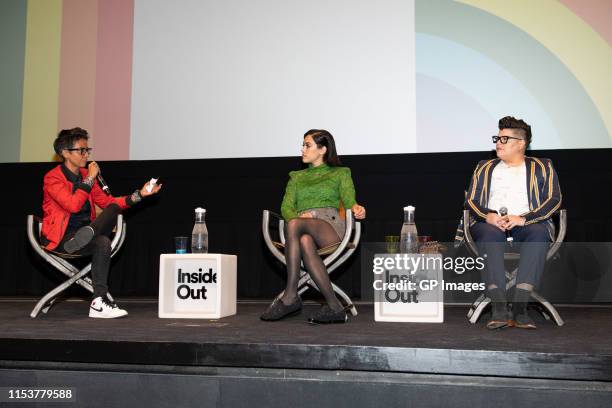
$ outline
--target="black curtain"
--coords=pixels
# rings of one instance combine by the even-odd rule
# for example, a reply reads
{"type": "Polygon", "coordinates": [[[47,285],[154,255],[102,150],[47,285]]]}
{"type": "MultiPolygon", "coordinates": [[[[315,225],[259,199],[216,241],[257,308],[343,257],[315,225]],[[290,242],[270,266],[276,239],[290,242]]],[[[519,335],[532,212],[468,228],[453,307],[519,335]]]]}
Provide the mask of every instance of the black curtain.
{"type": "MultiPolygon", "coordinates": [[[[171,160],[104,162],[99,163],[114,195],[129,194],[152,177],[159,177],[163,187],[162,192],[127,211],[127,235],[124,247],[114,260],[109,287],[116,296],[157,296],[159,254],[173,252],[173,236],[191,234],[196,206],[207,208],[206,220],[210,238],[210,252],[234,254],[238,255],[238,297],[243,298],[271,298],[284,288],[285,272],[269,254],[263,242],[261,231],[262,209],[270,209],[278,213],[289,171],[301,168],[299,158],[249,158],[241,159],[171,160]]],[[[409,204],[416,206],[416,221],[420,235],[429,235],[442,242],[452,240],[462,209],[463,195],[474,167],[479,160],[492,157],[492,152],[342,156],[343,164],[351,168],[359,202],[367,208],[368,219],[364,220],[362,242],[381,242],[385,235],[399,235],[403,216],[402,207],[409,204]]],[[[40,261],[27,242],[26,219],[28,214],[42,215],[42,182],[44,174],[58,163],[1,164],[3,199],[0,204],[4,216],[0,222],[2,242],[0,296],[39,296],[62,281],[63,277],[40,261]]],[[[563,207],[568,210],[569,222],[567,241],[610,241],[612,222],[610,211],[612,176],[612,149],[530,151],[531,156],[551,158],[559,175],[563,196],[563,207]]],[[[360,257],[358,252],[342,269],[334,273],[334,280],[354,298],[360,295],[360,257]]]]}

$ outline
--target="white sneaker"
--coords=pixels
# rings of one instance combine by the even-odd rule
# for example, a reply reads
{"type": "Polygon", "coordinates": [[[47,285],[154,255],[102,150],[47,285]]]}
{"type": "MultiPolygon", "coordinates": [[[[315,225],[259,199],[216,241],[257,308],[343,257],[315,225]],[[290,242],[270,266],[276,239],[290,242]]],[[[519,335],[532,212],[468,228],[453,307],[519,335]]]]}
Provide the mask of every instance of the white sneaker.
{"type": "Polygon", "coordinates": [[[90,306],[89,317],[94,318],[117,318],[125,316],[128,314],[126,310],[120,309],[115,303],[110,303],[105,299],[101,297],[96,297],[92,302],[90,306]]]}

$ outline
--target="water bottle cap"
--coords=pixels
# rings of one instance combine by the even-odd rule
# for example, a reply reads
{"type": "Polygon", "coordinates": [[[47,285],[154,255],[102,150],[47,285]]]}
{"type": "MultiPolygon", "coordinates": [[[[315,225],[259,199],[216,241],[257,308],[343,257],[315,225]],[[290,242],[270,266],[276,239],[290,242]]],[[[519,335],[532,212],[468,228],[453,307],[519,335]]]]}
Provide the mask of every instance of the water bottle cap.
{"type": "Polygon", "coordinates": [[[195,212],[198,213],[205,213],[206,211],[207,210],[200,207],[199,207],[195,209],[195,212]]]}
{"type": "Polygon", "coordinates": [[[404,206],[404,211],[415,211],[415,207],[413,206],[406,206],[405,208],[404,206]]]}

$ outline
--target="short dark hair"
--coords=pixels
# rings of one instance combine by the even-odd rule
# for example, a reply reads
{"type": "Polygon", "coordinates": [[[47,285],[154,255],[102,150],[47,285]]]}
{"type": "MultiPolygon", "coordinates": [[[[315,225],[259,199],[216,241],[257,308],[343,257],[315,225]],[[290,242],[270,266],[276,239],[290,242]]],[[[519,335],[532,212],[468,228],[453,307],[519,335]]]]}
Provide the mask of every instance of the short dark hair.
{"type": "Polygon", "coordinates": [[[304,134],[304,138],[311,136],[319,148],[325,146],[327,149],[326,153],[323,159],[325,163],[331,166],[340,166],[341,162],[337,154],[334,138],[329,131],[321,129],[311,129],[304,134]]]}
{"type": "Polygon", "coordinates": [[[528,148],[532,140],[531,126],[521,119],[518,119],[511,116],[507,116],[500,119],[498,123],[498,130],[507,129],[512,129],[519,130],[525,140],[526,148],[528,148]]]}
{"type": "Polygon", "coordinates": [[[72,148],[77,141],[83,139],[88,140],[89,138],[88,132],[86,130],[79,127],[74,128],[61,130],[58,135],[53,144],[54,149],[56,154],[61,158],[62,157],[61,152],[64,150],[72,148]]]}

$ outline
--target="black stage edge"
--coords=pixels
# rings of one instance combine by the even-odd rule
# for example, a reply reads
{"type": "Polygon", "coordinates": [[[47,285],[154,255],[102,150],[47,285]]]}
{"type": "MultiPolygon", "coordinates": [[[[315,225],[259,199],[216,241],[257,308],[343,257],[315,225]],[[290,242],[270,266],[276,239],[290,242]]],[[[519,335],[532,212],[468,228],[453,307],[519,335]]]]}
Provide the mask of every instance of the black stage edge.
{"type": "Polygon", "coordinates": [[[444,324],[373,322],[373,306],[359,305],[360,314],[347,324],[314,326],[306,323],[306,317],[318,307],[314,303],[306,307],[303,315],[272,323],[258,321],[259,313],[265,308],[264,304],[239,304],[238,315],[218,320],[157,319],[157,303],[124,303],[131,315],[123,319],[103,320],[86,318],[87,306],[86,302],[64,302],[54,307],[48,316],[32,319],[27,316],[33,304],[28,302],[2,302],[0,314],[0,360],[11,361],[106,364],[282,368],[293,369],[344,370],[463,375],[478,375],[525,378],[612,381],[612,308],[561,308],[560,312],[567,323],[561,328],[541,319],[537,331],[506,329],[499,331],[486,331],[483,321],[473,326],[465,318],[466,306],[446,306],[444,324]]]}
{"type": "Polygon", "coordinates": [[[2,300],[0,304],[0,387],[70,386],[75,388],[79,397],[76,406],[131,406],[131,401],[145,402],[147,406],[341,406],[452,406],[463,407],[524,405],[529,406],[608,406],[612,401],[612,307],[559,307],[566,324],[560,328],[538,317],[538,330],[506,329],[492,332],[485,329],[483,321],[471,326],[465,317],[467,306],[446,306],[443,324],[373,322],[373,305],[358,305],[360,315],[343,325],[313,326],[306,323],[306,317],[319,306],[308,302],[302,315],[273,323],[259,321],[258,316],[266,305],[262,303],[239,302],[238,315],[218,320],[158,319],[156,301],[125,301],[119,303],[131,313],[125,319],[101,320],[87,318],[88,303],[83,301],[64,301],[53,307],[48,315],[33,319],[28,317],[34,301],[2,300]]]}

